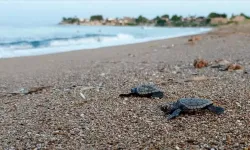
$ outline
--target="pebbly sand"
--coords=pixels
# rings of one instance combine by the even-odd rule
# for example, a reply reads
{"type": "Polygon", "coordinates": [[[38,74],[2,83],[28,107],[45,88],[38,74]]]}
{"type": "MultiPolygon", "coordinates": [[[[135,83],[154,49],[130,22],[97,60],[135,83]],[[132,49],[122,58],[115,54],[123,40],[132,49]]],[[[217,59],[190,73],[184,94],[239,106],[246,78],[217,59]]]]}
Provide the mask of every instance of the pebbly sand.
{"type": "Polygon", "coordinates": [[[197,70],[193,66],[193,62],[196,57],[201,57],[211,62],[220,58],[240,64],[246,68],[250,68],[250,29],[249,25],[221,27],[215,31],[201,35],[201,40],[194,44],[188,44],[189,37],[183,37],[122,46],[109,47],[92,50],[86,50],[39,56],[2,59],[0,61],[0,149],[81,149],[85,150],[98,149],[148,149],[155,150],[188,149],[192,150],[199,149],[241,149],[250,147],[250,84],[249,75],[239,71],[219,71],[218,69],[209,67],[197,70]],[[226,108],[225,114],[216,115],[208,111],[202,111],[189,114],[183,114],[169,122],[157,106],[163,103],[176,100],[185,97],[196,97],[210,99],[217,105],[226,108]],[[130,92],[130,88],[142,83],[148,83],[153,82],[165,92],[165,97],[161,99],[135,98],[119,98],[118,94],[130,92]],[[12,95],[6,94],[22,88],[40,87],[41,86],[51,86],[40,92],[27,95],[12,95]],[[204,81],[178,82],[190,78],[203,75],[216,78],[204,81]],[[81,88],[96,87],[92,89],[82,90],[85,99],[80,96],[81,88]]]}

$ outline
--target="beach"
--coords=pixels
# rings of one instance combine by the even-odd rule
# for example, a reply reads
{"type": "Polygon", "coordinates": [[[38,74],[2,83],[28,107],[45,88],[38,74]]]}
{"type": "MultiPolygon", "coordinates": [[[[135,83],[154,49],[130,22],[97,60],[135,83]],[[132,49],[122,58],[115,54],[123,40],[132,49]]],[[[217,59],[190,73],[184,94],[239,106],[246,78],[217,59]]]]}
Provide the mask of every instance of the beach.
{"type": "Polygon", "coordinates": [[[194,58],[200,57],[212,63],[216,60],[223,59],[242,65],[246,69],[250,68],[249,38],[250,34],[249,25],[232,26],[219,28],[208,33],[199,35],[202,39],[192,44],[188,43],[189,36],[118,46],[37,56],[10,58],[0,59],[0,149],[161,149],[238,149],[249,148],[250,144],[250,111],[249,91],[250,87],[249,72],[239,71],[220,71],[216,68],[207,67],[200,69],[195,69],[193,65],[194,58]],[[163,112],[159,109],[159,105],[187,97],[192,97],[210,99],[216,104],[226,109],[223,115],[216,115],[208,111],[200,111],[189,114],[183,114],[172,120],[167,120],[163,112]],[[164,91],[165,97],[161,99],[139,98],[120,98],[118,94],[130,92],[131,88],[141,84],[153,82],[164,91]],[[9,94],[24,88],[31,88],[34,87],[47,87],[41,91],[28,94],[9,94]],[[214,79],[202,81],[181,82],[187,79],[203,75],[214,79]]]}

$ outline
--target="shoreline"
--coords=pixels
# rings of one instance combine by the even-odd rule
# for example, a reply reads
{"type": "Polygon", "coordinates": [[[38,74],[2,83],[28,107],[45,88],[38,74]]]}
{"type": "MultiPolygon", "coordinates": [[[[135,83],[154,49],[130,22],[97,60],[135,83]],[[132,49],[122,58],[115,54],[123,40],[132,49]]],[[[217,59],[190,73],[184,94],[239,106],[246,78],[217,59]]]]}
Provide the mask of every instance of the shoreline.
{"type": "Polygon", "coordinates": [[[88,51],[88,52],[92,51],[107,50],[110,48],[113,49],[117,48],[119,49],[123,47],[130,46],[135,46],[147,44],[158,42],[162,42],[168,40],[172,40],[184,38],[190,38],[192,36],[205,35],[208,33],[203,33],[199,34],[187,35],[182,36],[166,38],[162,39],[157,39],[148,41],[144,41],[136,43],[132,43],[121,45],[106,46],[97,48],[83,49],[69,50],[71,51],[59,52],[52,53],[37,55],[21,56],[12,57],[0,58],[0,62],[1,60],[14,59],[22,58],[37,57],[41,57],[46,56],[44,57],[51,55],[62,55],[77,52],[75,53],[79,52],[88,51]]]}
{"type": "MultiPolygon", "coordinates": [[[[144,43],[158,41],[171,39],[185,37],[189,37],[199,35],[206,34],[215,30],[215,28],[208,28],[207,27],[208,31],[202,31],[199,33],[193,33],[186,35],[187,34],[182,35],[178,35],[166,37],[161,37],[160,39],[160,37],[153,39],[147,38],[149,39],[142,40],[142,39],[136,42],[132,43],[123,44],[115,45],[105,46],[94,48],[77,49],[69,50],[63,50],[62,52],[58,51],[60,52],[54,52],[42,54],[28,55],[22,56],[4,57],[0,58],[0,60],[3,59],[8,59],[24,57],[34,57],[38,56],[51,55],[65,53],[77,51],[96,50],[104,48],[116,47],[129,45],[138,44],[142,44],[144,43]]],[[[202,29],[204,28],[199,28],[202,29]]],[[[59,47],[58,49],[60,49],[59,47]]],[[[34,50],[36,50],[35,48],[34,50]]]]}

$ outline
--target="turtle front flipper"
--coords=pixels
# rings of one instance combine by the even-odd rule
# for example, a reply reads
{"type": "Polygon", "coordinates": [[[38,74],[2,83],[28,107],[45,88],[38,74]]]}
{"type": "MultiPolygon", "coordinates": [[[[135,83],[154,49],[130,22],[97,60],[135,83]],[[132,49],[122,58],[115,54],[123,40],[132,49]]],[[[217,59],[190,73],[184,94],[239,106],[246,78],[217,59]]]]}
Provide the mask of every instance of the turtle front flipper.
{"type": "Polygon", "coordinates": [[[159,99],[163,98],[164,95],[163,92],[159,91],[160,92],[156,92],[152,93],[151,97],[154,98],[161,98],[159,99]]]}
{"type": "Polygon", "coordinates": [[[168,116],[168,120],[172,119],[178,116],[179,116],[179,115],[182,110],[180,109],[175,109],[177,110],[173,111],[173,113],[168,116]]]}
{"type": "Polygon", "coordinates": [[[215,106],[213,105],[209,105],[207,108],[211,111],[219,115],[223,113],[224,112],[224,108],[215,106]]]}

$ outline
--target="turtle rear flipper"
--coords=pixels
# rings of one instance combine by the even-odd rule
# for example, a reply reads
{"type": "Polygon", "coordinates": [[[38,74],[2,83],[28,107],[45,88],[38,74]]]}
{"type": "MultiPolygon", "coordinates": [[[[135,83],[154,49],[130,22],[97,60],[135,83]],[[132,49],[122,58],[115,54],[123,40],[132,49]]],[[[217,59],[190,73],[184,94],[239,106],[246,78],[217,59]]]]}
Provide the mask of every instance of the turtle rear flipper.
{"type": "Polygon", "coordinates": [[[154,98],[163,98],[164,95],[163,92],[159,91],[160,92],[156,92],[152,93],[151,97],[154,98]]]}
{"type": "Polygon", "coordinates": [[[180,109],[175,109],[177,110],[173,111],[173,113],[168,116],[168,120],[172,119],[178,116],[179,116],[179,115],[182,110],[180,109]]]}
{"type": "Polygon", "coordinates": [[[224,108],[215,106],[213,105],[209,105],[207,108],[211,111],[219,115],[220,113],[221,115],[224,111],[224,108]]]}

